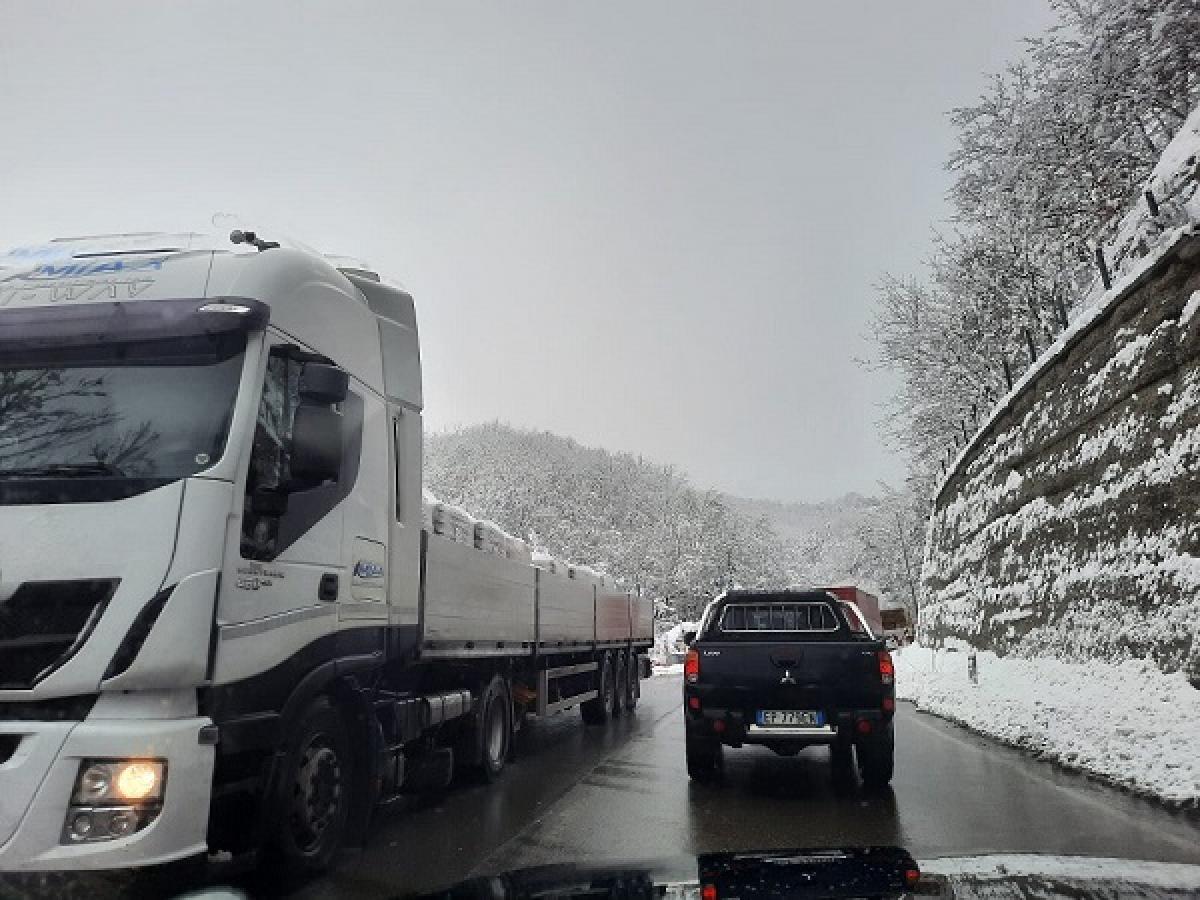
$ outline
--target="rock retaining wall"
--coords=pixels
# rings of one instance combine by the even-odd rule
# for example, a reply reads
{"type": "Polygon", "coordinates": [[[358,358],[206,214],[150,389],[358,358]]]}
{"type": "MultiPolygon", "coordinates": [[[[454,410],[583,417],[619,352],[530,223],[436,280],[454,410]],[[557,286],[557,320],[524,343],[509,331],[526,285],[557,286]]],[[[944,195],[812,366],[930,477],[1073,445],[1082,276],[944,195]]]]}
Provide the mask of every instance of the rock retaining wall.
{"type": "Polygon", "coordinates": [[[1200,237],[1188,234],[1117,297],[1012,399],[1006,411],[990,423],[942,486],[933,508],[923,570],[925,597],[921,618],[922,641],[956,638],[1000,654],[1045,655],[1074,660],[1147,658],[1167,672],[1183,669],[1193,680],[1200,679],[1200,318],[1200,237]]]}

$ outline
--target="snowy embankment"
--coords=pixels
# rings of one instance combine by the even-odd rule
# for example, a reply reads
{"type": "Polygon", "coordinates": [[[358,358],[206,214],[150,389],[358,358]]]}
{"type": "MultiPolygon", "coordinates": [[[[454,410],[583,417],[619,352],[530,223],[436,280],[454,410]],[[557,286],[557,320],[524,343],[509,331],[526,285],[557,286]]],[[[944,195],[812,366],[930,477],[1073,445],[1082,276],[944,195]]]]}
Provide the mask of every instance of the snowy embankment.
{"type": "Polygon", "coordinates": [[[1133,659],[1114,665],[1063,662],[1044,658],[999,657],[989,652],[977,653],[978,684],[969,682],[967,652],[937,652],[913,645],[894,653],[898,697],[914,701],[919,708],[1059,763],[1177,807],[1200,809],[1200,694],[1181,673],[1164,674],[1152,663],[1133,659]]]}

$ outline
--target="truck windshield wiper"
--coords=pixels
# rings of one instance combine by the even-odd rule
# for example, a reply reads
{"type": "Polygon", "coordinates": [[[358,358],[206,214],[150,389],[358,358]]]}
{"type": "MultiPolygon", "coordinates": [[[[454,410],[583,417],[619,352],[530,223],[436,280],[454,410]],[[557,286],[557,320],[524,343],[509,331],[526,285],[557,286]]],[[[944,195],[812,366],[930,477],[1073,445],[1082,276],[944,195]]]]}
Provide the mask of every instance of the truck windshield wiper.
{"type": "Polygon", "coordinates": [[[94,475],[118,477],[123,477],[127,474],[120,468],[109,463],[96,461],[98,462],[52,464],[41,466],[0,470],[0,478],[28,477],[87,476],[94,475]]]}

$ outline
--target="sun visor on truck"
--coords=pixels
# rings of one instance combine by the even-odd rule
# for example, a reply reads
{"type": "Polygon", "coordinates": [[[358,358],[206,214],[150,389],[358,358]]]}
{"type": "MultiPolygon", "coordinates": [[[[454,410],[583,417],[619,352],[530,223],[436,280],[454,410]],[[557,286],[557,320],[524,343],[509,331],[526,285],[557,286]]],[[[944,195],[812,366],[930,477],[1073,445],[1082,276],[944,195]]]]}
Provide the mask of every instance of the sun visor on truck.
{"type": "Polygon", "coordinates": [[[248,298],[222,297],[216,298],[154,300],[127,302],[100,302],[0,309],[0,366],[11,366],[49,359],[58,363],[85,363],[96,350],[103,350],[105,360],[111,362],[113,350],[145,364],[159,357],[174,365],[190,354],[207,360],[243,350],[245,333],[265,327],[269,319],[269,306],[248,298]]]}

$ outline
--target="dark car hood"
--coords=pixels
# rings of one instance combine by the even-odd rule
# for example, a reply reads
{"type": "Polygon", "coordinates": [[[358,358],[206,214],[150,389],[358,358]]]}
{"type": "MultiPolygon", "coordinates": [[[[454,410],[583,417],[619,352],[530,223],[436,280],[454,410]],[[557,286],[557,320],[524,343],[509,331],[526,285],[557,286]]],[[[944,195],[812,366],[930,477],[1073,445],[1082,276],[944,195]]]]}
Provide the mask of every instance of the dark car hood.
{"type": "Polygon", "coordinates": [[[1200,865],[1116,859],[1028,854],[935,858],[916,862],[901,848],[861,848],[773,851],[765,853],[714,854],[630,863],[591,865],[564,864],[524,868],[467,880],[449,888],[421,896],[445,898],[646,897],[711,899],[777,897],[831,897],[932,895],[947,898],[1113,898],[1131,896],[1146,898],[1179,898],[1200,896],[1200,865]],[[917,867],[921,875],[915,891],[906,886],[905,873],[917,867]],[[715,893],[701,892],[709,884],[715,893]]]}

